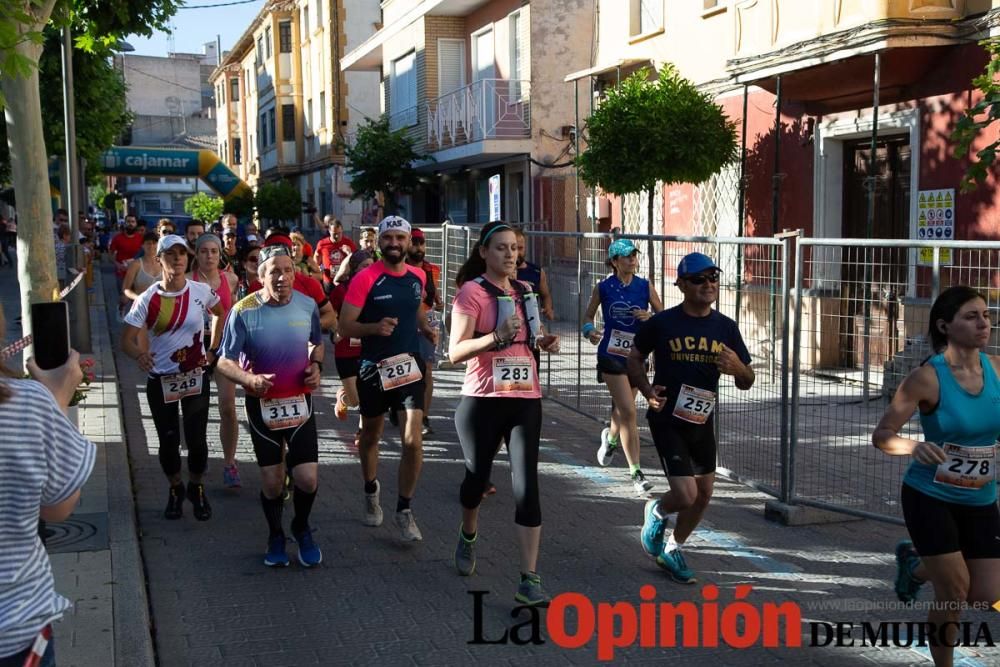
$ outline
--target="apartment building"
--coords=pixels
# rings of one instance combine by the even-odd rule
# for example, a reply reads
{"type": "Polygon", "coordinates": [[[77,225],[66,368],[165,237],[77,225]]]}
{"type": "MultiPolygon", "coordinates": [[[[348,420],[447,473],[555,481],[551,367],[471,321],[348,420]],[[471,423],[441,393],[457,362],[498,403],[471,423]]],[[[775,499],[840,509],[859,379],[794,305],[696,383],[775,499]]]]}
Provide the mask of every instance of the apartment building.
{"type": "MultiPolygon", "coordinates": [[[[999,239],[1000,231],[994,221],[1000,208],[1000,195],[993,181],[967,195],[958,190],[967,162],[954,158],[950,134],[961,114],[982,98],[970,83],[988,60],[977,41],[995,35],[1000,24],[1000,2],[985,0],[777,0],[708,0],[686,3],[657,0],[603,0],[599,3],[597,48],[591,68],[566,74],[582,91],[581,98],[596,95],[637,68],[674,63],[684,75],[712,93],[738,127],[746,152],[745,166],[734,164],[704,184],[666,186],[657,194],[655,228],[666,233],[770,236],[785,229],[802,229],[806,236],[830,239],[999,239]]],[[[808,289],[804,316],[814,334],[807,363],[823,366],[852,366],[864,359],[876,364],[890,358],[908,336],[922,334],[932,282],[929,254],[898,248],[867,252],[862,248],[829,247],[812,249],[804,265],[808,289]],[[860,345],[863,327],[875,344],[860,345]]],[[[645,232],[645,199],[596,196],[595,224],[645,232]]],[[[977,258],[946,255],[943,276],[992,288],[1000,286],[997,272],[980,270],[977,258]]],[[[727,268],[740,271],[743,283],[766,288],[773,277],[765,265],[751,260],[737,265],[734,253],[727,268]]],[[[983,133],[979,148],[998,138],[995,126],[983,133]]],[[[750,300],[747,307],[767,311],[767,304],[750,300]]]]}
{"type": "MultiPolygon", "coordinates": [[[[255,189],[258,183],[288,178],[299,188],[305,206],[311,205],[321,212],[349,218],[360,215],[360,205],[349,202],[350,191],[344,182],[341,138],[361,116],[377,114],[377,79],[370,74],[346,75],[340,71],[339,58],[352,41],[374,32],[380,11],[363,0],[269,0],[213,74],[218,110],[218,150],[224,161],[255,189]],[[352,104],[347,101],[349,88],[357,88],[352,104]]],[[[305,228],[313,225],[313,216],[305,213],[300,222],[305,228]]]]}
{"type": "Polygon", "coordinates": [[[346,72],[377,72],[380,83],[381,110],[388,115],[393,129],[405,129],[421,149],[434,158],[416,166],[423,175],[420,189],[402,202],[403,213],[420,224],[437,223],[447,219],[457,223],[484,222],[497,217],[495,193],[490,192],[491,177],[499,176],[499,217],[515,222],[542,221],[557,229],[573,228],[573,171],[565,166],[573,151],[575,133],[572,86],[563,81],[566,69],[589,64],[592,44],[594,1],[586,0],[382,0],[382,28],[346,54],[342,64],[346,72]]]}

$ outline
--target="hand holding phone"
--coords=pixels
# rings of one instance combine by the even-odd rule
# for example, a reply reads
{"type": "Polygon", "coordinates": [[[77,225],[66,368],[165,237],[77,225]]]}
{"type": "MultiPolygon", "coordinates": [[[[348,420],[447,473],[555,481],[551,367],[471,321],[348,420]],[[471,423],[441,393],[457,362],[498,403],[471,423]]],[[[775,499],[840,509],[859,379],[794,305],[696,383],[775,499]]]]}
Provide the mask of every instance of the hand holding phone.
{"type": "Polygon", "coordinates": [[[38,368],[45,370],[55,369],[66,363],[70,356],[70,340],[68,303],[60,301],[44,303],[31,303],[31,318],[34,352],[34,360],[38,368]]]}
{"type": "Polygon", "coordinates": [[[29,358],[26,363],[27,370],[33,378],[48,388],[53,395],[58,405],[65,410],[73,396],[77,388],[83,380],[83,371],[80,366],[79,355],[75,350],[70,350],[66,362],[59,367],[52,369],[43,369],[38,366],[35,358],[29,358]]]}

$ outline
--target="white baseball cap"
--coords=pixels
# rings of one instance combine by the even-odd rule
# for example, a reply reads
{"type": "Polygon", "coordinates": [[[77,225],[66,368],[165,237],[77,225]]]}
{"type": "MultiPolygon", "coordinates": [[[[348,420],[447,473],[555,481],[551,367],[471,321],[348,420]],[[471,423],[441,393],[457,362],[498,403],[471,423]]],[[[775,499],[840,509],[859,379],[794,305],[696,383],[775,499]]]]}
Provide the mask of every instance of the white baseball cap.
{"type": "Polygon", "coordinates": [[[180,245],[190,252],[187,242],[185,238],[175,234],[170,234],[160,238],[157,244],[156,255],[158,256],[175,246],[180,245]]]}

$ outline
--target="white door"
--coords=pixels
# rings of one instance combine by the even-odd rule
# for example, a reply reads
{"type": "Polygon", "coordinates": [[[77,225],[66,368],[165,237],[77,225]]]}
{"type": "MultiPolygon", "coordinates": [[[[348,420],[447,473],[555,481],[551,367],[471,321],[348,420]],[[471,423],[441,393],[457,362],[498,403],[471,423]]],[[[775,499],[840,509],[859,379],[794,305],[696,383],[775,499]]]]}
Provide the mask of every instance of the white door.
{"type": "Polygon", "coordinates": [[[496,122],[496,110],[494,80],[496,76],[495,69],[494,37],[492,27],[473,35],[473,67],[472,78],[474,85],[472,89],[474,108],[479,112],[475,115],[479,121],[479,129],[482,133],[476,135],[476,139],[493,136],[496,122]]]}

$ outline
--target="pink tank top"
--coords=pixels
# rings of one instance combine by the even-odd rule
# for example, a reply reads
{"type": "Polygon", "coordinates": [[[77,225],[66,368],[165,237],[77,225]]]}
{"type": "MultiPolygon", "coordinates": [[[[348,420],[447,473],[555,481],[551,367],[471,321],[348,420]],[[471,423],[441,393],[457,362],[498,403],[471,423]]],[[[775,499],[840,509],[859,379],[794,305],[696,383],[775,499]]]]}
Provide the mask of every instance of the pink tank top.
{"type": "MultiPolygon", "coordinates": [[[[223,308],[223,320],[227,316],[231,308],[233,299],[227,278],[221,270],[220,273],[220,286],[216,288],[216,292],[220,299],[220,302],[223,308]]],[[[198,271],[194,270],[191,278],[197,282],[207,283],[207,281],[200,277],[198,271]]]]}

